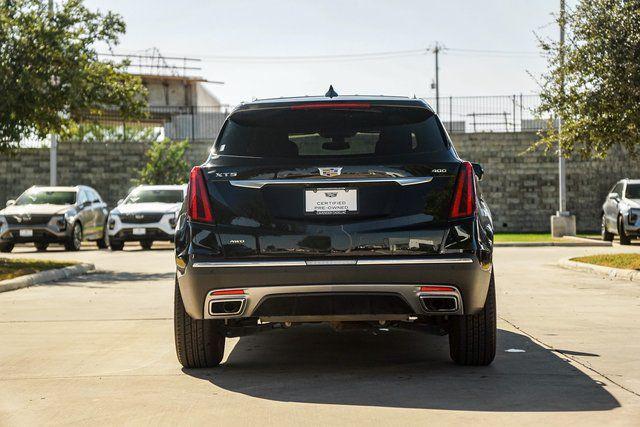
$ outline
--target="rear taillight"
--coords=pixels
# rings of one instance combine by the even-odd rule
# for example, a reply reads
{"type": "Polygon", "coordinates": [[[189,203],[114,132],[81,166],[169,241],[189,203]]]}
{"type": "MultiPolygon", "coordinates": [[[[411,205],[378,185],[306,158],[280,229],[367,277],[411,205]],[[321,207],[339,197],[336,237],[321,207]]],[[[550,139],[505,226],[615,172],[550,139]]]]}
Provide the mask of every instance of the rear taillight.
{"type": "Polygon", "coordinates": [[[188,196],[189,200],[188,211],[188,215],[191,220],[201,222],[213,222],[213,215],[203,172],[199,166],[195,166],[191,171],[188,188],[188,196]]]}
{"type": "Polygon", "coordinates": [[[475,212],[475,184],[473,166],[468,162],[463,162],[461,166],[457,177],[454,196],[449,218],[452,219],[462,218],[472,216],[475,212]]]}

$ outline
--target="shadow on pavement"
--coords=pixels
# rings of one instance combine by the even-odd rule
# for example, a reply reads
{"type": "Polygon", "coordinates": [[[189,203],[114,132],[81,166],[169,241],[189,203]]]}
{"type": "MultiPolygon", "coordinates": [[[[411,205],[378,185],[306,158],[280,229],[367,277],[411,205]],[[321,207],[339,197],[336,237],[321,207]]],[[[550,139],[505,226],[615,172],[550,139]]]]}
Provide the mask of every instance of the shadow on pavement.
{"type": "Polygon", "coordinates": [[[100,271],[75,277],[71,280],[66,279],[58,281],[34,285],[38,287],[45,287],[49,286],[56,287],[70,287],[96,289],[102,289],[118,283],[126,282],[124,283],[140,282],[144,285],[159,280],[172,281],[175,276],[175,272],[160,273],[138,272],[117,272],[100,270],[100,271]]]}
{"type": "Polygon", "coordinates": [[[552,411],[604,411],[619,407],[618,401],[604,389],[604,385],[592,379],[550,351],[538,345],[525,336],[500,329],[496,361],[490,367],[459,367],[449,361],[447,337],[437,337],[404,330],[395,330],[377,335],[358,331],[335,332],[322,325],[295,327],[284,331],[274,331],[241,338],[230,352],[225,363],[218,368],[205,370],[182,370],[187,374],[227,390],[263,399],[288,402],[373,406],[383,407],[477,411],[543,412],[552,411]],[[506,349],[518,349],[526,352],[505,353],[506,349]]]}

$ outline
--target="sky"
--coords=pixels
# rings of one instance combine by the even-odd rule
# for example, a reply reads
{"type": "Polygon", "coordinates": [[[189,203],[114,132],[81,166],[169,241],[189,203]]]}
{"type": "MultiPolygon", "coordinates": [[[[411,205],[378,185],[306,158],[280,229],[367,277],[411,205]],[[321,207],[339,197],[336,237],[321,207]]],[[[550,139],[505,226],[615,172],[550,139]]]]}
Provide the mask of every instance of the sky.
{"type": "Polygon", "coordinates": [[[331,83],[339,94],[375,94],[429,97],[435,94],[430,86],[435,77],[434,55],[429,50],[437,43],[445,48],[440,55],[440,96],[504,95],[536,93],[538,88],[535,78],[545,71],[547,61],[539,55],[538,37],[557,38],[558,32],[553,16],[559,7],[559,0],[451,0],[447,1],[371,0],[279,0],[257,1],[247,0],[219,1],[85,0],[90,9],[111,10],[122,15],[127,25],[127,31],[114,53],[139,53],[155,46],[166,56],[195,57],[203,60],[195,65],[203,69],[191,73],[225,84],[207,84],[208,89],[225,103],[233,105],[256,98],[324,94],[331,83]],[[363,53],[411,51],[405,54],[357,57],[363,53]],[[356,55],[356,60],[351,57],[338,57],[334,55],[356,55]]]}

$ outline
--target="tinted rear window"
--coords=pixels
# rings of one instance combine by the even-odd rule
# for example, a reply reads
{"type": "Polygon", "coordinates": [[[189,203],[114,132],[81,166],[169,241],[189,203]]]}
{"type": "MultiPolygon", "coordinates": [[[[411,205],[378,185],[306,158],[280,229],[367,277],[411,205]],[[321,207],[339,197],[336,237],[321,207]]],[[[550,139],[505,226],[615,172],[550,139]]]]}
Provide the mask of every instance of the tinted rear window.
{"type": "Polygon", "coordinates": [[[293,110],[285,108],[244,111],[236,113],[230,118],[216,144],[215,150],[217,154],[226,155],[261,157],[280,157],[369,156],[428,153],[447,149],[446,141],[433,113],[424,108],[406,107],[374,107],[357,109],[327,109],[293,110]]]}

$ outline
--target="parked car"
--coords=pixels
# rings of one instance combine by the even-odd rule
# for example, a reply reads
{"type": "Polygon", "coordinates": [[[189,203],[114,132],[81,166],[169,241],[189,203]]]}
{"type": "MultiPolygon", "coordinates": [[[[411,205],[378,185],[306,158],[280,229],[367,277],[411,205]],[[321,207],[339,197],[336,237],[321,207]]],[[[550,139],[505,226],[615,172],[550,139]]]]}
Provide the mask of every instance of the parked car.
{"type": "Polygon", "coordinates": [[[175,340],[179,362],[189,368],[216,366],[222,359],[226,338],[280,326],[286,327],[307,322],[327,322],[336,327],[400,327],[449,335],[450,355],[458,365],[487,365],[494,359],[496,339],[496,303],[492,262],[493,226],[489,208],[483,199],[477,182],[483,169],[460,158],[435,112],[422,100],[397,97],[335,96],[329,92],[326,97],[287,98],[256,101],[238,106],[227,119],[205,163],[191,170],[187,197],[180,213],[176,233],[175,340]]]}
{"type": "Polygon", "coordinates": [[[173,241],[177,216],[184,199],[186,191],[186,185],[142,185],[134,188],[126,198],[118,202],[118,206],[109,213],[108,228],[109,242],[111,250],[122,250],[126,241],[138,241],[143,249],[150,249],[154,241],[173,241]]]}
{"type": "Polygon", "coordinates": [[[640,236],[640,180],[622,179],[615,184],[610,190],[602,207],[601,228],[602,239],[606,241],[613,241],[614,235],[618,235],[620,240],[620,245],[629,245],[631,240],[640,236]]]}
{"type": "Polygon", "coordinates": [[[11,252],[16,243],[33,243],[38,250],[43,251],[52,243],[64,244],[66,250],[76,251],[80,249],[82,240],[96,241],[98,248],[106,248],[107,244],[105,240],[105,227],[108,210],[106,205],[96,190],[90,187],[81,185],[72,187],[53,187],[33,186],[20,195],[17,199],[7,201],[6,208],[0,211],[0,252],[11,252]]]}

